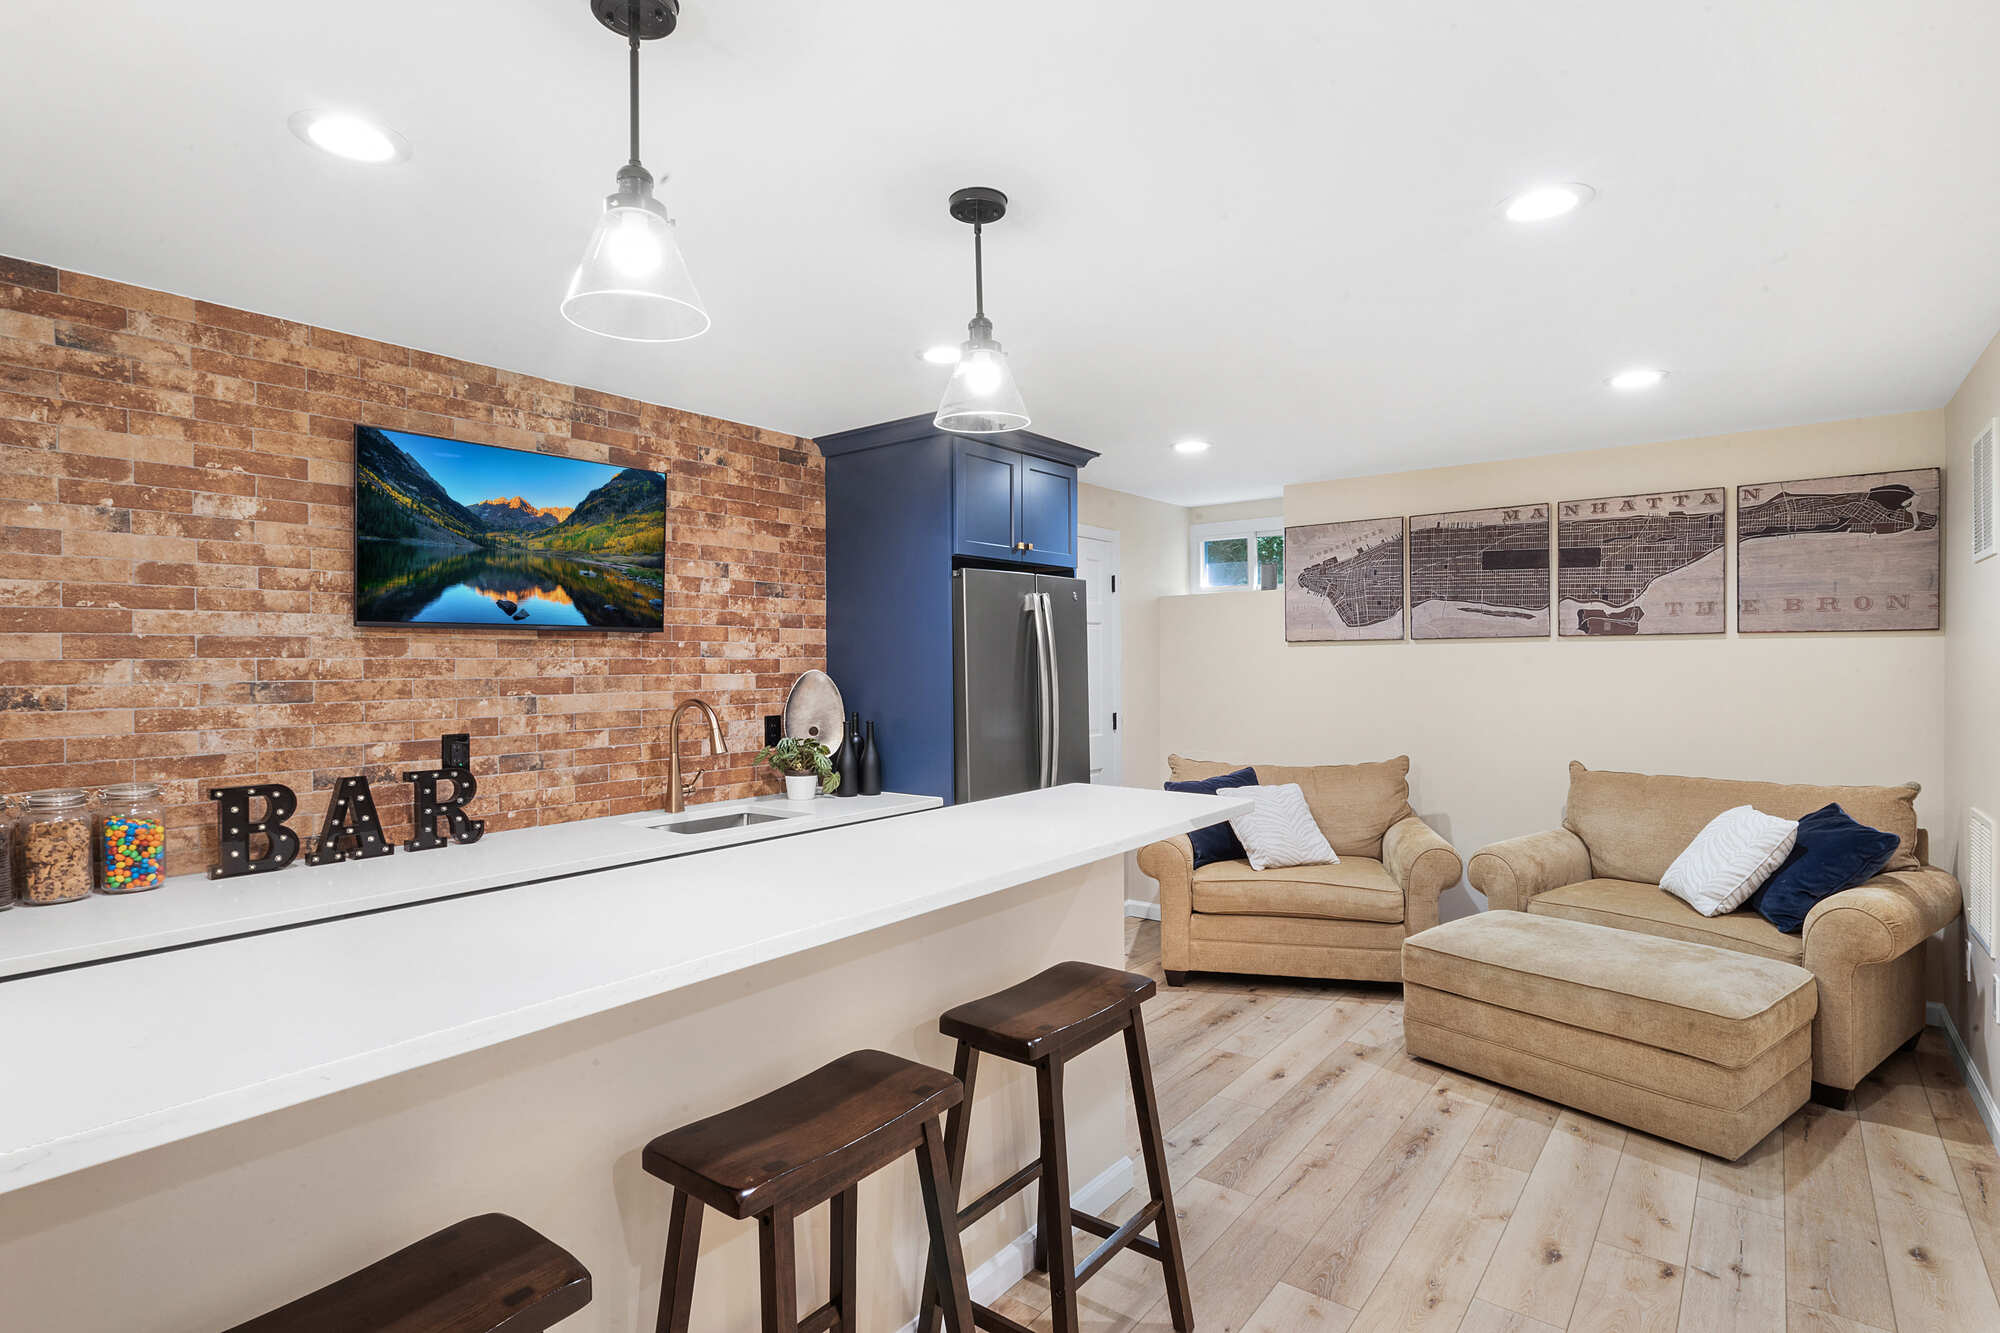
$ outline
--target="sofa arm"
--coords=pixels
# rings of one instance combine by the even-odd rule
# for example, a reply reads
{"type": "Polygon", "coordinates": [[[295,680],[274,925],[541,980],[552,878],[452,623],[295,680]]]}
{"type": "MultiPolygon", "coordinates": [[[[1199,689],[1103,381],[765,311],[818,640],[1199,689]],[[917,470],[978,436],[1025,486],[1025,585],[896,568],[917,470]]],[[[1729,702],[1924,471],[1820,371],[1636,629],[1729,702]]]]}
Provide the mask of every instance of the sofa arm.
{"type": "Polygon", "coordinates": [[[1139,869],[1157,882],[1160,900],[1162,969],[1174,972],[1188,972],[1191,902],[1191,883],[1194,866],[1192,846],[1189,836],[1182,835],[1148,844],[1137,853],[1139,869]]]}
{"type": "Polygon", "coordinates": [[[1592,877],[1589,853],[1580,838],[1563,828],[1509,839],[1485,847],[1473,855],[1468,866],[1469,883],[1487,897],[1489,908],[1504,910],[1526,910],[1531,899],[1541,893],[1592,877]]]}
{"type": "Polygon", "coordinates": [[[1961,910],[1961,888],[1953,876],[1940,868],[1928,866],[1885,874],[1855,888],[1836,893],[1813,906],[1803,926],[1807,968],[1824,979],[1845,969],[1894,961],[1954,920],[1961,910]]]}
{"type": "Polygon", "coordinates": [[[1464,869],[1460,858],[1450,844],[1417,816],[1409,816],[1392,825],[1384,835],[1382,859],[1386,868],[1405,895],[1405,933],[1412,934],[1438,924],[1438,898],[1443,891],[1457,883],[1464,869]]]}

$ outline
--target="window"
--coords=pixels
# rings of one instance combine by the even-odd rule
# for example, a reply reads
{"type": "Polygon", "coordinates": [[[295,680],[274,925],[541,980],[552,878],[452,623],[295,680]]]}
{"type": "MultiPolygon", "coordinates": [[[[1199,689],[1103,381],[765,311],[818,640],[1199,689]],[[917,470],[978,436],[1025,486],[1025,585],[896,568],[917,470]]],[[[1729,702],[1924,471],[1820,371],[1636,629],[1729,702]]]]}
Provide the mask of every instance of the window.
{"type": "Polygon", "coordinates": [[[1283,518],[1275,516],[1263,519],[1242,520],[1194,525],[1191,529],[1191,590],[1198,592],[1230,590],[1272,590],[1281,586],[1283,579],[1283,518]]]}

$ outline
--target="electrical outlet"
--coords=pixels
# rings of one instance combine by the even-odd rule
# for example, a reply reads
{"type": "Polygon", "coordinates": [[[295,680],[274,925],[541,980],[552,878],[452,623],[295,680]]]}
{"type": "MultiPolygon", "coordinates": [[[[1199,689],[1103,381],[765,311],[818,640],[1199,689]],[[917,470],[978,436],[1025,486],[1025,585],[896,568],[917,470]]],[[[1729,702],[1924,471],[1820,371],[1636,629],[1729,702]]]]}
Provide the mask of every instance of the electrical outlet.
{"type": "MultiPolygon", "coordinates": [[[[782,737],[782,715],[765,715],[763,719],[764,727],[764,742],[766,746],[775,745],[782,737]]],[[[1968,970],[1970,965],[1968,953],[1968,970]]]]}
{"type": "Polygon", "coordinates": [[[1965,981],[1970,984],[1973,980],[1972,959],[1972,943],[1968,938],[1965,943],[1964,966],[1965,981]]]}

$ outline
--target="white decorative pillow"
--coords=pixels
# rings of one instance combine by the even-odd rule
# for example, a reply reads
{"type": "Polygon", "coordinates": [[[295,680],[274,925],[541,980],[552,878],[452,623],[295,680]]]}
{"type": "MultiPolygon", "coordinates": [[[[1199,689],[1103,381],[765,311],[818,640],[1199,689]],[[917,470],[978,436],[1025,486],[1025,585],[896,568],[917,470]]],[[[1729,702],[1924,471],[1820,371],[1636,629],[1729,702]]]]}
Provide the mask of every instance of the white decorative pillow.
{"type": "Polygon", "coordinates": [[[1736,910],[1779,868],[1796,844],[1798,821],[1777,818],[1745,805],[1730,809],[1712,819],[1669,867],[1661,879],[1661,887],[1683,899],[1705,916],[1716,916],[1736,910]]]}
{"type": "Polygon", "coordinates": [[[1226,789],[1229,797],[1247,797],[1254,802],[1252,811],[1229,821],[1253,869],[1260,870],[1305,865],[1338,863],[1338,858],[1313,819],[1299,785],[1247,786],[1226,789]]]}

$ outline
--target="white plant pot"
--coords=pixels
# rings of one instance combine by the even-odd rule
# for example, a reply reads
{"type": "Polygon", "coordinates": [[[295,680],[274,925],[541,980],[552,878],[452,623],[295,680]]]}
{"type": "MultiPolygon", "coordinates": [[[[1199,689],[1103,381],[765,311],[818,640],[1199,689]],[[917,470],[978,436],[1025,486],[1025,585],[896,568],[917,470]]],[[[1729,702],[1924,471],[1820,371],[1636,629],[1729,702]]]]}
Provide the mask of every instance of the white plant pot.
{"type": "Polygon", "coordinates": [[[814,775],[794,775],[786,774],[784,778],[786,798],[791,801],[810,802],[816,798],[820,780],[814,775]]]}

